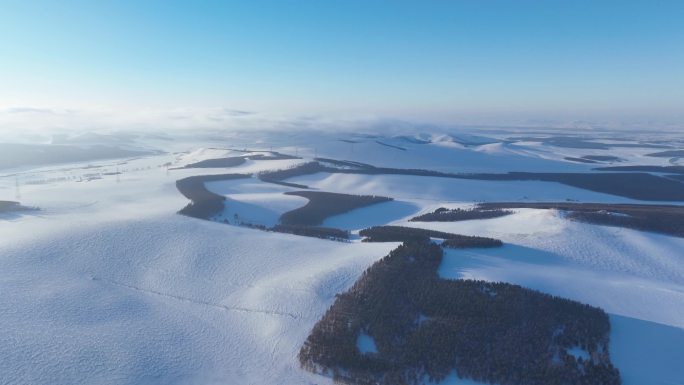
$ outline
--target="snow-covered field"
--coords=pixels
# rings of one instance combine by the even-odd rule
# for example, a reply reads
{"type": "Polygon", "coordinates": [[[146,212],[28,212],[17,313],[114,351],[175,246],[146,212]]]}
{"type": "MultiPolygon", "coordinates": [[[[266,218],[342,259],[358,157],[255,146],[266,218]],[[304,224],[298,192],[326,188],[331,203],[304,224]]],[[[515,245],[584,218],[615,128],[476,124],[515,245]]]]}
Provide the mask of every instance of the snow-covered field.
{"type": "Polygon", "coordinates": [[[227,198],[224,211],[215,219],[220,221],[227,220],[232,223],[239,221],[271,227],[276,224],[283,213],[305,205],[309,201],[305,197],[290,195],[285,195],[284,192],[295,191],[296,189],[279,185],[261,182],[256,178],[211,182],[206,184],[207,188],[214,193],[222,195],[227,198]]]}
{"type": "MultiPolygon", "coordinates": [[[[148,145],[169,152],[135,159],[102,160],[77,164],[57,164],[0,171],[0,200],[17,200],[42,210],[0,217],[0,384],[331,384],[329,379],[300,370],[296,355],[311,328],[333,302],[335,294],[346,290],[369,265],[389,252],[397,244],[345,243],[267,232],[175,215],[188,202],[175,188],[175,181],[191,175],[246,173],[285,168],[316,156],[357,161],[382,166],[472,172],[537,171],[586,171],[601,165],[566,162],[563,157],[612,154],[625,160],[618,165],[639,164],[669,165],[669,159],[644,156],[658,150],[637,148],[590,149],[560,148],[537,142],[504,142],[503,136],[427,134],[410,137],[378,138],[341,133],[232,134],[225,140],[201,139],[152,142],[148,145]],[[197,161],[244,154],[234,149],[271,150],[304,157],[300,160],[249,160],[237,167],[214,169],[173,169],[197,161]],[[406,150],[380,145],[375,141],[400,147],[406,150]],[[490,144],[461,144],[466,140],[490,144]]],[[[377,176],[322,173],[288,179],[322,191],[390,196],[396,199],[326,219],[323,225],[351,230],[388,223],[500,238],[507,244],[501,249],[448,251],[438,274],[446,279],[471,278],[510,282],[602,307],[611,315],[611,356],[626,385],[683,383],[684,373],[684,293],[684,239],[630,230],[568,221],[555,211],[524,209],[502,218],[442,223],[406,222],[412,216],[441,207],[460,207],[483,201],[546,201],[635,202],[627,199],[547,182],[499,182],[391,175],[377,176]]],[[[272,226],[282,213],[306,204],[306,198],[282,194],[297,189],[250,179],[207,183],[207,189],[227,197],[226,209],[216,220],[241,221],[272,226]]],[[[443,384],[473,384],[452,375],[443,384]]]]}

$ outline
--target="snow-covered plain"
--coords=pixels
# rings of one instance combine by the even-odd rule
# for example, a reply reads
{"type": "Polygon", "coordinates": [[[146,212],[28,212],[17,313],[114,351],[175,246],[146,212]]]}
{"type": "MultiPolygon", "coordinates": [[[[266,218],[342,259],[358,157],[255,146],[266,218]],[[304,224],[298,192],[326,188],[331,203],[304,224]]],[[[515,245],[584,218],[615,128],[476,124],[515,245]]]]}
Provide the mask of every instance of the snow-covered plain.
{"type": "MultiPolygon", "coordinates": [[[[334,295],[347,289],[367,267],[394,248],[397,244],[343,243],[261,231],[175,215],[188,202],[175,188],[175,180],[194,175],[257,172],[288,167],[316,156],[365,162],[380,166],[486,172],[523,171],[587,171],[598,166],[564,161],[564,157],[611,154],[625,160],[618,165],[641,164],[668,165],[669,159],[644,156],[657,150],[650,148],[614,148],[609,150],[560,148],[544,143],[504,141],[513,133],[493,135],[430,134],[377,138],[356,134],[322,133],[229,133],[224,139],[194,138],[192,142],[166,140],[149,144],[169,153],[139,158],[0,170],[0,200],[19,200],[42,211],[0,216],[0,384],[331,384],[330,379],[300,370],[296,355],[309,330],[334,301],[334,295]],[[235,149],[270,150],[303,156],[301,160],[248,160],[240,166],[220,169],[173,169],[201,160],[246,154],[235,149]],[[377,141],[406,149],[381,145],[377,141]]],[[[684,239],[630,230],[567,221],[556,211],[521,209],[512,215],[494,219],[444,223],[406,222],[415,215],[442,207],[464,207],[480,201],[565,200],[600,202],[635,202],[627,199],[547,182],[499,182],[385,175],[319,174],[288,179],[322,191],[391,196],[394,200],[326,219],[323,225],[352,230],[387,223],[501,238],[506,244],[502,249],[448,251],[438,273],[445,279],[472,278],[515,283],[604,308],[611,316],[611,356],[626,385],[680,383],[684,376],[684,275],[684,239]]],[[[226,210],[216,219],[274,225],[281,213],[306,204],[306,199],[281,193],[297,189],[248,179],[208,183],[209,190],[227,197],[226,210]]],[[[475,384],[452,375],[440,384],[475,384]]]]}
{"type": "MultiPolygon", "coordinates": [[[[299,383],[313,376],[299,370],[296,355],[308,332],[337,294],[349,287],[366,267],[395,247],[391,244],[348,244],[258,231],[179,216],[174,213],[186,203],[162,170],[147,171],[138,179],[118,182],[105,180],[88,182],[86,192],[71,195],[64,205],[54,201],[79,184],[56,186],[44,197],[35,189],[23,192],[27,199],[45,208],[40,214],[0,222],[0,251],[1,291],[6,294],[0,300],[0,376],[2,384],[146,383],[153,384],[220,383],[231,384],[299,383]],[[73,200],[91,198],[85,206],[73,206],[73,200]]],[[[313,382],[327,382],[314,377],[313,382]]]]}

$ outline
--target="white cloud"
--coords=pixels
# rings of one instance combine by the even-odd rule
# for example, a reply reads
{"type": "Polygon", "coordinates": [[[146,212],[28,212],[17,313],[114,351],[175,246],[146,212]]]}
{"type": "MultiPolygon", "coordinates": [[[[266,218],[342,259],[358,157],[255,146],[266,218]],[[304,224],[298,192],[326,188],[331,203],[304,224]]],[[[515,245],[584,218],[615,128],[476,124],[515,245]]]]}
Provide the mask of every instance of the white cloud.
{"type": "Polygon", "coordinates": [[[183,130],[203,131],[250,130],[284,130],[293,131],[310,130],[361,131],[386,133],[414,133],[418,131],[446,131],[461,128],[492,128],[496,127],[543,128],[571,129],[575,132],[600,128],[681,131],[684,127],[681,121],[663,119],[659,120],[634,118],[621,120],[600,118],[585,119],[566,115],[545,116],[541,115],[531,118],[519,115],[461,114],[441,115],[439,119],[433,119],[429,116],[419,116],[401,119],[369,115],[364,116],[332,115],[306,115],[292,116],[271,114],[228,107],[198,107],[155,109],[150,108],[130,109],[69,109],[46,106],[13,106],[0,109],[0,142],[49,142],[54,135],[89,132],[108,133],[121,131],[168,132],[183,130]]]}

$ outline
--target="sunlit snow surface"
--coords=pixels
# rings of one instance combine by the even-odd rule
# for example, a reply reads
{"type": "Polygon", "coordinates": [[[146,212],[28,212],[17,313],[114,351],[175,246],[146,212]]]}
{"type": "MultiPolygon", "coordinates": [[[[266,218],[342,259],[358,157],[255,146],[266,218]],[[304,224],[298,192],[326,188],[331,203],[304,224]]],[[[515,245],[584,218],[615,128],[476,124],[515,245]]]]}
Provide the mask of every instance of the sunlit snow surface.
{"type": "Polygon", "coordinates": [[[224,211],[215,219],[221,221],[227,220],[232,223],[243,222],[262,225],[270,227],[278,223],[279,217],[284,213],[307,204],[308,200],[303,197],[291,195],[285,195],[284,192],[298,190],[293,188],[274,184],[264,183],[256,179],[238,179],[224,181],[210,182],[206,184],[207,188],[214,193],[222,195],[227,198],[224,211]]]}
{"type": "MultiPolygon", "coordinates": [[[[365,162],[380,166],[474,172],[535,171],[587,171],[596,166],[563,161],[565,156],[605,155],[607,151],[558,148],[535,142],[503,143],[467,146],[442,133],[419,136],[433,144],[417,144],[398,138],[377,139],[408,150],[404,151],[376,144],[375,140],[352,134],[309,133],[259,134],[232,134],[224,141],[198,138],[150,143],[169,153],[135,159],[123,159],[0,170],[0,200],[19,200],[42,211],[0,215],[0,384],[330,384],[332,380],[300,370],[296,355],[308,332],[334,300],[334,296],[350,287],[364,269],[394,248],[397,244],[344,243],[266,232],[175,215],[188,202],[175,188],[175,180],[192,175],[246,173],[289,167],[317,156],[365,162]],[[219,169],[172,169],[202,160],[243,154],[240,149],[271,150],[303,156],[301,160],[248,161],[238,167],[219,169]]],[[[480,201],[565,200],[600,202],[634,202],[627,199],[546,182],[499,182],[399,176],[367,176],[323,173],[289,179],[322,191],[391,196],[395,200],[326,219],[323,225],[352,230],[388,223],[500,238],[507,244],[501,249],[448,251],[438,273],[446,279],[471,278],[510,282],[602,307],[611,314],[611,359],[621,372],[624,384],[678,384],[684,376],[684,279],[684,239],[636,231],[567,221],[556,211],[522,209],[509,216],[494,219],[444,223],[406,222],[412,216],[441,207],[464,207],[480,201]]],[[[282,213],[305,204],[306,199],[281,193],[298,189],[247,179],[208,183],[208,189],[227,197],[226,209],[216,220],[241,221],[272,226],[282,213]]],[[[655,149],[619,148],[608,151],[629,164],[667,165],[678,160],[647,157],[655,149]]],[[[441,384],[475,384],[453,374],[441,384]]],[[[467,139],[487,141],[480,136],[462,136],[467,139]]]]}

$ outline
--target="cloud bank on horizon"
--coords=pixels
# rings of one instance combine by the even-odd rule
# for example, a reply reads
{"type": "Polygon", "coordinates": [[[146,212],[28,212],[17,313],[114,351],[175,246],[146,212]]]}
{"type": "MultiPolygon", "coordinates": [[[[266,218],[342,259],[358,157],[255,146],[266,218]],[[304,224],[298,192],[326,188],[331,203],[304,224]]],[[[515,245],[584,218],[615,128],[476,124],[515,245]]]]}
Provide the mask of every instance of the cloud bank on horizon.
{"type": "Polygon", "coordinates": [[[562,134],[595,133],[609,131],[631,131],[636,133],[681,132],[684,125],[676,120],[644,118],[640,117],[620,120],[599,118],[578,119],[574,116],[542,116],[534,118],[518,115],[505,116],[487,115],[456,115],[450,119],[432,119],[428,117],[408,117],[357,115],[327,115],[321,114],[299,115],[274,114],[225,107],[119,110],[104,109],[86,110],[34,107],[25,106],[0,109],[0,143],[50,143],[57,137],[91,133],[112,134],[116,133],[133,134],[139,133],[156,134],[189,134],[201,132],[205,135],[245,131],[319,131],[379,133],[385,135],[402,135],[423,132],[437,133],[486,131],[500,129],[523,132],[529,130],[554,132],[562,134]]]}

